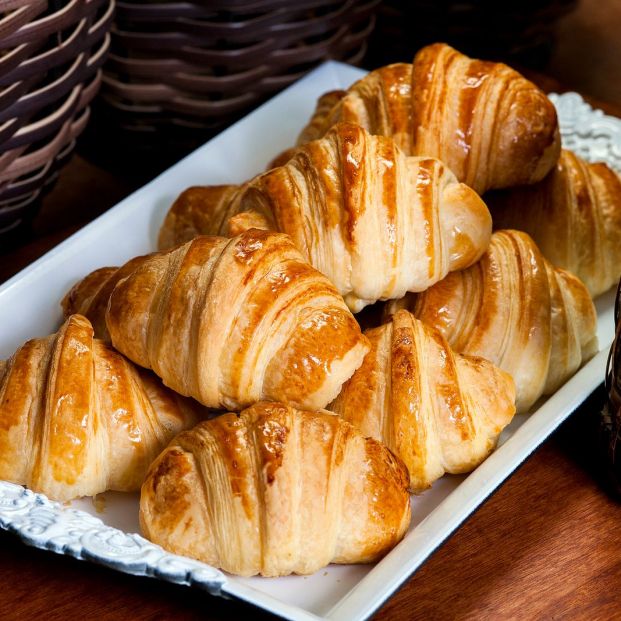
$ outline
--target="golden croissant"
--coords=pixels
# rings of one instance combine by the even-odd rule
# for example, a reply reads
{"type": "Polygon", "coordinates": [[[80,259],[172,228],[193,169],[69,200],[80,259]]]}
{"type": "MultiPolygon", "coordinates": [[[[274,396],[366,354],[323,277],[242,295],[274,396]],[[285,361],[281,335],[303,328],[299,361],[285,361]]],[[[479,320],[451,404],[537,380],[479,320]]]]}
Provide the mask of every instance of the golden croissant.
{"type": "Polygon", "coordinates": [[[471,59],[445,44],[434,44],[419,50],[412,64],[402,63],[390,65],[373,71],[353,85],[328,113],[320,106],[300,137],[299,143],[322,137],[332,125],[338,122],[358,123],[373,134],[393,137],[400,148],[410,155],[440,158],[460,179],[481,194],[488,189],[509,187],[539,181],[552,169],[559,157],[560,141],[556,112],[553,105],[543,92],[517,72],[504,64],[471,59]]]}
{"type": "Polygon", "coordinates": [[[117,283],[110,297],[106,320],[112,344],[137,364],[154,370],[167,386],[210,407],[237,410],[263,399],[289,402],[299,408],[321,409],[337,395],[341,386],[360,365],[368,349],[368,342],[331,282],[305,261],[287,235],[252,229],[234,238],[199,237],[176,249],[145,258],[131,274],[117,283]]]}
{"type": "Polygon", "coordinates": [[[391,322],[365,332],[371,344],[371,351],[329,408],[352,424],[365,436],[373,437],[385,443],[408,466],[411,490],[417,492],[423,491],[446,472],[457,473],[469,472],[485,459],[495,446],[500,432],[511,420],[515,412],[515,387],[511,376],[484,359],[454,353],[446,340],[438,330],[424,324],[404,309],[396,311],[391,322]]]}
{"type": "Polygon", "coordinates": [[[23,485],[61,501],[111,490],[134,491],[139,489],[150,463],[177,433],[194,425],[205,411],[196,404],[169,391],[149,372],[137,369],[128,361],[101,341],[93,338],[93,329],[87,318],[73,314],[54,335],[28,341],[7,361],[0,364],[0,478],[23,485]]]}
{"type": "Polygon", "coordinates": [[[106,267],[97,269],[79,282],[66,294],[61,303],[65,318],[73,314],[79,314],[87,317],[93,326],[95,337],[108,342],[110,339],[105,321],[105,314],[111,293],[118,282],[130,274],[143,262],[146,257],[140,256],[132,259],[121,267],[106,267]]]}
{"type": "Polygon", "coordinates": [[[597,351],[597,318],[594,306],[587,289],[580,280],[565,270],[554,268],[544,257],[530,237],[522,232],[507,230],[494,233],[488,250],[479,262],[466,270],[452,274],[422,294],[408,296],[387,306],[388,315],[400,308],[407,308],[419,319],[439,329],[455,351],[485,358],[510,374],[516,383],[516,406],[518,412],[525,412],[543,395],[552,394],[587,360],[597,351]]]}
{"type": "Polygon", "coordinates": [[[463,269],[477,260],[488,246],[492,221],[486,206],[474,191],[457,181],[448,168],[436,159],[406,157],[389,138],[372,136],[358,126],[339,123],[324,138],[301,147],[285,166],[275,168],[238,187],[192,188],[178,199],[163,224],[160,243],[181,242],[186,235],[234,233],[251,226],[274,229],[289,234],[306,259],[333,282],[354,313],[379,299],[399,298],[407,292],[424,290],[453,270],[463,269]],[[204,212],[212,216],[195,217],[202,194],[204,212]],[[190,223],[201,226],[193,232],[190,223]]]}
{"type": "Polygon", "coordinates": [[[604,163],[588,163],[570,151],[563,150],[559,162],[554,171],[538,184],[490,194],[495,228],[509,227],[523,230],[532,236],[546,258],[556,266],[566,269],[580,278],[588,288],[592,296],[597,296],[616,284],[621,276],[621,178],[604,163]]]}
{"type": "Polygon", "coordinates": [[[333,108],[348,92],[341,90],[336,90],[327,92],[320,96],[317,102],[316,107],[311,118],[298,137],[297,146],[289,149],[281,153],[268,164],[268,169],[286,164],[294,154],[297,147],[298,146],[322,137],[333,123],[326,127],[326,118],[333,108]]]}
{"type": "Polygon", "coordinates": [[[360,563],[374,561],[388,552],[403,536],[410,522],[407,468],[384,446],[373,439],[364,437],[345,421],[329,413],[296,411],[291,406],[264,402],[255,405],[238,415],[226,414],[179,435],[153,463],[142,488],[140,504],[140,520],[143,534],[152,541],[177,554],[193,557],[234,574],[273,576],[312,573],[330,563],[360,563]]]}

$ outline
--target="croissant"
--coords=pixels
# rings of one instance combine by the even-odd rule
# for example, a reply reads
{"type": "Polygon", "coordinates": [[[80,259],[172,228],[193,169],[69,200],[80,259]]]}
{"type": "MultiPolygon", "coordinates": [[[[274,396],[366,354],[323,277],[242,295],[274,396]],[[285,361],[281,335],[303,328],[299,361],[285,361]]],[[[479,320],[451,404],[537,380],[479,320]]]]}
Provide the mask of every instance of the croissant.
{"type": "Polygon", "coordinates": [[[512,376],[516,385],[516,406],[518,413],[526,412],[540,396],[553,393],[587,360],[597,351],[596,312],[588,291],[579,279],[564,270],[555,268],[546,260],[530,237],[522,232],[507,230],[494,233],[488,250],[479,262],[466,270],[452,274],[422,294],[408,296],[387,306],[387,315],[394,313],[399,308],[407,308],[420,320],[439,329],[451,346],[458,352],[482,357],[489,360],[512,376]]]}
{"type": "Polygon", "coordinates": [[[319,97],[315,109],[311,118],[298,137],[297,146],[288,149],[280,154],[269,163],[268,169],[277,167],[286,164],[293,155],[298,146],[306,143],[323,136],[332,124],[324,129],[326,118],[336,103],[348,93],[342,90],[335,90],[326,93],[319,97]]]}
{"type": "Polygon", "coordinates": [[[239,185],[222,185],[218,186],[202,186],[190,187],[180,194],[167,214],[164,223],[160,229],[158,240],[158,249],[167,250],[177,245],[191,240],[198,235],[218,236],[226,234],[229,215],[229,206],[239,189],[239,185]]]}
{"type": "Polygon", "coordinates": [[[8,362],[0,363],[0,479],[25,485],[54,499],[62,501],[82,496],[90,496],[107,490],[134,491],[139,489],[150,463],[176,433],[195,424],[204,410],[196,404],[169,391],[149,372],[137,368],[101,341],[93,338],[93,329],[87,319],[78,314],[68,318],[56,334],[26,342],[8,362]]]}
{"type": "Polygon", "coordinates": [[[457,181],[452,173],[438,159],[406,157],[388,138],[372,136],[357,126],[339,123],[322,139],[301,147],[287,164],[262,174],[231,193],[230,186],[189,190],[177,200],[164,222],[160,239],[180,242],[188,233],[187,221],[200,224],[194,215],[202,193],[203,212],[213,214],[206,228],[199,228],[189,233],[190,238],[197,233],[236,233],[250,226],[275,229],[288,234],[308,261],[331,280],[354,312],[379,299],[399,298],[407,292],[424,290],[453,270],[461,269],[477,261],[489,243],[491,220],[486,206],[475,192],[457,181]]]}
{"type": "Polygon", "coordinates": [[[151,466],[142,489],[140,503],[140,521],[144,536],[174,553],[196,558],[237,575],[281,576],[293,573],[310,574],[330,563],[359,563],[375,561],[389,551],[403,536],[410,522],[407,469],[382,444],[357,432],[350,424],[327,412],[302,412],[278,403],[259,403],[238,415],[225,414],[179,435],[151,466]]]}
{"type": "Polygon", "coordinates": [[[113,346],[138,364],[154,370],[168,386],[183,395],[192,396],[208,407],[237,410],[263,399],[289,402],[297,407],[312,409],[322,408],[334,398],[342,385],[360,365],[368,349],[368,344],[357,323],[328,279],[306,263],[287,235],[251,229],[234,238],[199,237],[176,249],[147,258],[127,277],[117,283],[110,297],[106,320],[113,346]]]}
{"type": "Polygon", "coordinates": [[[445,44],[434,44],[419,50],[412,64],[399,63],[375,70],[354,84],[328,113],[316,114],[299,139],[308,141],[321,137],[337,121],[360,124],[373,134],[393,137],[400,148],[410,155],[440,158],[455,174],[458,179],[481,193],[489,189],[533,183],[540,180],[552,169],[559,157],[560,139],[555,108],[543,92],[517,72],[504,64],[471,59],[445,44]]]}
{"type": "Polygon", "coordinates": [[[422,323],[406,310],[398,310],[389,323],[364,332],[372,346],[362,365],[345,384],[340,394],[329,408],[352,424],[364,435],[381,441],[403,460],[409,471],[411,491],[422,492],[446,472],[453,473],[469,472],[484,460],[495,446],[500,432],[511,420],[515,412],[515,385],[510,376],[483,358],[455,354],[439,331],[422,323]]]}
{"type": "Polygon", "coordinates": [[[566,269],[580,278],[588,288],[592,296],[597,296],[616,284],[621,276],[621,181],[618,175],[604,163],[589,164],[570,151],[563,150],[559,162],[551,174],[538,184],[495,193],[489,195],[493,206],[494,226],[498,228],[510,227],[526,231],[538,245],[545,257],[558,267],[566,269]]]}
{"type": "Polygon", "coordinates": [[[74,314],[79,314],[88,318],[94,328],[94,336],[109,343],[110,339],[105,320],[105,314],[111,293],[118,282],[130,274],[144,261],[146,257],[141,256],[134,258],[121,267],[105,267],[96,270],[76,284],[65,296],[61,302],[63,313],[66,318],[74,314]]]}

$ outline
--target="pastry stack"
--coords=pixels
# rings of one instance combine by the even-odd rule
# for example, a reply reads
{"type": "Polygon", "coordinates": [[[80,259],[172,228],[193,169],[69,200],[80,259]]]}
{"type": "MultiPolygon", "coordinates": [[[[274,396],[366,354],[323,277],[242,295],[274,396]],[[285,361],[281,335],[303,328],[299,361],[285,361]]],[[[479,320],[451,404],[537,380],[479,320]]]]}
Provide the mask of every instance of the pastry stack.
{"type": "Polygon", "coordinates": [[[421,493],[446,473],[468,473],[485,459],[516,412],[527,412],[541,396],[553,393],[597,350],[596,315],[591,296],[606,289],[620,273],[621,188],[617,176],[602,165],[592,167],[561,149],[555,109],[539,88],[505,65],[470,59],[444,44],[423,48],[411,64],[395,64],[372,72],[347,90],[324,94],[296,146],[277,158],[270,169],[243,184],[187,188],[175,202],[160,229],[159,251],[115,268],[100,268],[75,285],[62,302],[67,321],[56,335],[28,342],[0,367],[0,476],[62,500],[107,490],[141,490],[140,517],[144,535],[173,552],[188,555],[235,574],[272,576],[312,573],[327,564],[369,562],[379,559],[403,537],[410,522],[410,493],[421,493]],[[362,332],[355,314],[373,304],[383,305],[382,321],[362,332]],[[555,217],[563,236],[537,225],[555,217]]]}

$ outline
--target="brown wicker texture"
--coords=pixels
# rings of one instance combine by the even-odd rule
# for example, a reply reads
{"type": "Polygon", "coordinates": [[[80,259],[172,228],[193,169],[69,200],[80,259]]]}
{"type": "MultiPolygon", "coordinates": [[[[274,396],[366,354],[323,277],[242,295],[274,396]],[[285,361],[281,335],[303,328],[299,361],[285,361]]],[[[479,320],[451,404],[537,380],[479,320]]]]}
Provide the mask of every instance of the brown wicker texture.
{"type": "Polygon", "coordinates": [[[607,393],[607,404],[602,415],[602,428],[606,461],[610,482],[614,491],[621,496],[621,280],[617,290],[614,315],[615,325],[615,337],[612,343],[607,363],[605,388],[607,393]]]}
{"type": "Polygon", "coordinates": [[[615,338],[612,344],[607,365],[607,371],[606,386],[609,397],[609,401],[613,410],[621,415],[621,280],[618,286],[615,304],[614,321],[615,319],[615,338]]]}
{"type": "Polygon", "coordinates": [[[109,32],[114,8],[114,0],[0,0],[0,234],[13,230],[31,214],[41,194],[55,179],[59,169],[72,152],[76,138],[84,128],[89,118],[89,104],[101,84],[101,68],[109,47],[109,32]]]}
{"type": "Polygon", "coordinates": [[[374,12],[379,0],[244,0],[206,0],[202,2],[117,2],[117,12],[112,31],[112,49],[105,71],[102,97],[118,114],[119,123],[125,127],[139,129],[176,125],[205,128],[214,128],[226,124],[271,94],[290,84],[315,65],[329,58],[358,63],[366,51],[366,41],[374,25],[374,12]]]}

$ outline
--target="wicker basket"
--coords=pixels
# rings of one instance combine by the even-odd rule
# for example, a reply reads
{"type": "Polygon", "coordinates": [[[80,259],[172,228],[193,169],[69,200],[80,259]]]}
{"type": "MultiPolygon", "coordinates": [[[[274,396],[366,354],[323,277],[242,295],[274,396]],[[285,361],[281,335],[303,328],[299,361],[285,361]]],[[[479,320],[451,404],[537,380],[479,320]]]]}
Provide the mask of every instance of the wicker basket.
{"type": "Polygon", "coordinates": [[[42,193],[55,179],[59,169],[71,154],[77,137],[84,128],[89,118],[88,105],[98,90],[101,80],[101,68],[109,46],[109,30],[113,14],[113,0],[72,0],[55,2],[40,0],[0,0],[0,233],[5,241],[5,234],[15,229],[34,212],[42,193]]]}
{"type": "MultiPolygon", "coordinates": [[[[119,1],[112,31],[112,47],[105,71],[97,120],[110,129],[100,131],[94,142],[119,140],[118,127],[128,130],[139,148],[144,147],[150,133],[156,143],[165,144],[203,141],[216,131],[229,124],[275,92],[292,83],[317,64],[329,58],[339,59],[352,63],[359,63],[366,50],[366,41],[374,25],[374,13],[378,0],[206,0],[202,2],[141,2],[119,1]]],[[[126,141],[127,133],[119,139],[126,141]]]]}
{"type": "Polygon", "coordinates": [[[603,446],[610,483],[613,490],[621,497],[621,280],[617,292],[614,315],[615,323],[615,337],[611,347],[607,365],[605,386],[607,395],[607,403],[603,411],[602,426],[603,446]]]}

